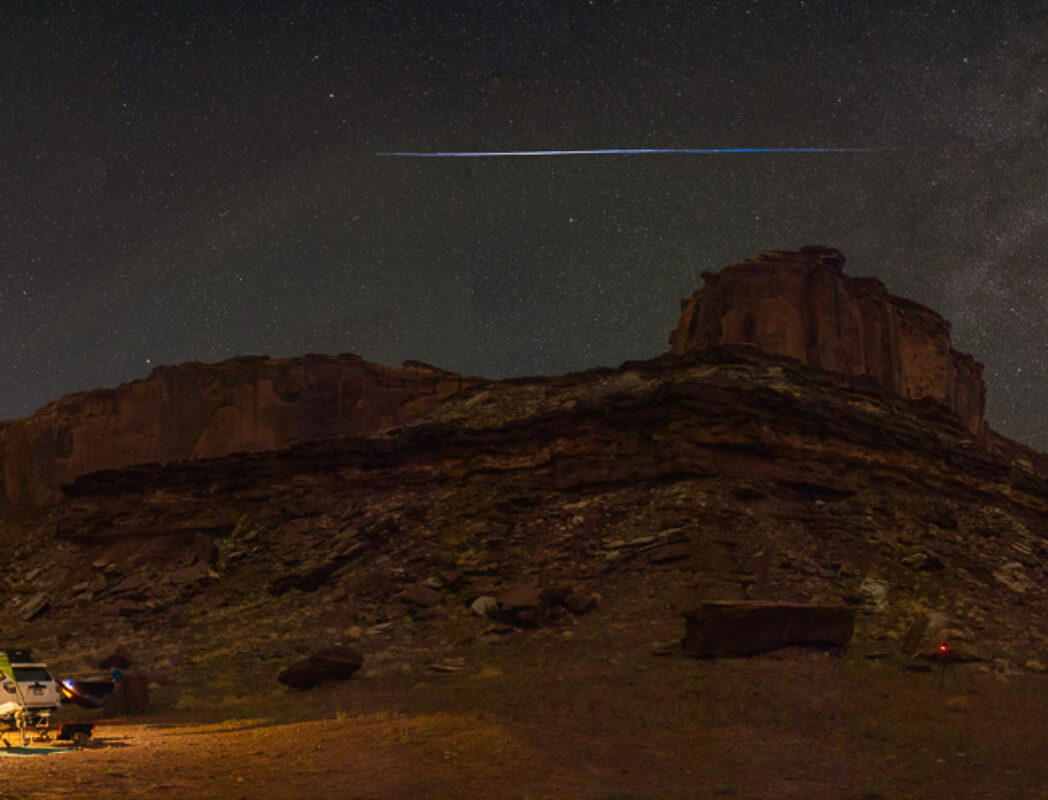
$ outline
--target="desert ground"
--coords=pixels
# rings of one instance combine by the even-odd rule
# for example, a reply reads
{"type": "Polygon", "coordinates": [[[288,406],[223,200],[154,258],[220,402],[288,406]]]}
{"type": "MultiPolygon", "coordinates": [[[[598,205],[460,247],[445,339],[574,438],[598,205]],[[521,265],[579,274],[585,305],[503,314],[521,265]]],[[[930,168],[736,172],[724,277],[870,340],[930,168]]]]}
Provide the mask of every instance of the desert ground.
{"type": "Polygon", "coordinates": [[[860,641],[842,653],[792,648],[753,657],[705,660],[655,654],[655,644],[681,636],[683,621],[670,612],[653,621],[649,613],[613,604],[567,625],[493,635],[482,643],[464,643],[428,669],[408,661],[308,691],[289,691],[272,680],[230,698],[218,689],[203,689],[192,709],[170,707],[142,717],[98,721],[93,743],[81,750],[38,757],[4,757],[2,798],[411,798],[930,798],[1048,798],[1048,677],[1027,672],[1002,673],[989,664],[966,664],[942,675],[916,669],[900,656],[880,655],[860,641]]]}

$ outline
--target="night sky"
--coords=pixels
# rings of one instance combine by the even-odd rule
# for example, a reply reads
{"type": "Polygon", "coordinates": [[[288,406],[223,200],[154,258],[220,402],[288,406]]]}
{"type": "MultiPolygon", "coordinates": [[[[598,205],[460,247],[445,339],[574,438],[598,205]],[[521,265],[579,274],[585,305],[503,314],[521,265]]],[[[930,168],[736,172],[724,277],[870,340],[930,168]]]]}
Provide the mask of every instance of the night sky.
{"type": "Polygon", "coordinates": [[[125,2],[4,3],[0,29],[0,419],[22,416],[63,394],[144,377],[157,365],[255,354],[354,353],[385,364],[411,359],[486,377],[557,373],[658,355],[700,273],[770,250],[820,243],[843,250],[848,274],[875,274],[894,292],[924,302],[952,321],[954,346],[985,362],[990,423],[1004,433],[1048,449],[1048,181],[1048,5],[999,2],[679,2],[269,2],[125,2]],[[404,159],[376,155],[388,151],[651,148],[814,147],[869,148],[868,152],[622,155],[473,159],[404,159]]]}

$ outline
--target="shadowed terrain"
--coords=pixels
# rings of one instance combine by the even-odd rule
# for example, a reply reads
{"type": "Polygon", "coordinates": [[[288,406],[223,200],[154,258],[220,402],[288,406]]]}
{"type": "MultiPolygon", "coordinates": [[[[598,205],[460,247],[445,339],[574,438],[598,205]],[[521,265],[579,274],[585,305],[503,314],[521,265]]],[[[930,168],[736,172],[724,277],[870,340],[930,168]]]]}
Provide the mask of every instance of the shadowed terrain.
{"type": "Polygon", "coordinates": [[[60,676],[89,674],[96,649],[120,641],[147,675],[157,716],[99,728],[99,748],[45,759],[19,760],[9,773],[21,796],[57,796],[43,776],[73,775],[83,797],[207,788],[202,796],[260,796],[251,783],[281,775],[267,796],[353,796],[544,797],[1027,796],[1048,780],[1043,761],[1048,635],[1044,629],[1048,560],[1045,478],[1037,456],[974,425],[932,397],[905,397],[865,375],[826,371],[799,359],[732,343],[559,377],[472,382],[433,407],[373,431],[293,442],[284,448],[87,473],[63,485],[59,502],[8,509],[0,533],[20,568],[3,577],[4,640],[30,644],[60,676]],[[856,610],[855,636],[845,653],[791,648],[745,659],[694,660],[679,654],[684,612],[715,598],[837,603],[856,610]],[[977,659],[942,677],[900,650],[911,623],[929,610],[948,614],[977,659]],[[288,663],[331,643],[352,646],[365,656],[354,678],[291,693],[274,679],[288,663]],[[105,748],[124,736],[132,748],[105,748]]]}

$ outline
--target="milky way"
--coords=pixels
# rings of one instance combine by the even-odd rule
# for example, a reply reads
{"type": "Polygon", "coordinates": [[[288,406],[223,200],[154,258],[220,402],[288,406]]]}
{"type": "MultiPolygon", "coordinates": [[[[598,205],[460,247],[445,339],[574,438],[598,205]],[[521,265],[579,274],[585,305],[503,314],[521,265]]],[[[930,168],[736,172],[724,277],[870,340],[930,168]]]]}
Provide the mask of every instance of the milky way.
{"type": "Polygon", "coordinates": [[[1042,3],[549,3],[351,3],[317,0],[309,3],[115,4],[106,12],[65,4],[26,4],[0,14],[0,416],[21,416],[63,394],[142,377],[157,365],[254,353],[354,352],[385,364],[415,359],[487,377],[555,373],[658,355],[700,273],[770,250],[825,243],[846,253],[848,274],[875,274],[894,292],[921,301],[952,321],[954,345],[987,364],[988,419],[1001,431],[1048,447],[1041,397],[1048,395],[1048,292],[1043,255],[1048,249],[1048,11],[1042,3]],[[393,158],[377,153],[495,153],[610,148],[633,150],[742,149],[765,152],[576,157],[393,158]],[[833,146],[852,152],[777,152],[833,146]]]}

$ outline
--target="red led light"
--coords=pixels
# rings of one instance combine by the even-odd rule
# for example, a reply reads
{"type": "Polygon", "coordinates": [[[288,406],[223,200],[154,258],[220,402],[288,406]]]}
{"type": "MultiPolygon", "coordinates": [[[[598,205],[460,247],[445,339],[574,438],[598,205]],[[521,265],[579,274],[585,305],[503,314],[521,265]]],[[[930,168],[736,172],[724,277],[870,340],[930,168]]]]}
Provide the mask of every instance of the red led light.
{"type": "Polygon", "coordinates": [[[939,649],[941,653],[942,652],[946,652],[947,651],[947,647],[945,644],[941,644],[939,649]]]}

